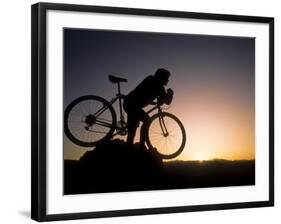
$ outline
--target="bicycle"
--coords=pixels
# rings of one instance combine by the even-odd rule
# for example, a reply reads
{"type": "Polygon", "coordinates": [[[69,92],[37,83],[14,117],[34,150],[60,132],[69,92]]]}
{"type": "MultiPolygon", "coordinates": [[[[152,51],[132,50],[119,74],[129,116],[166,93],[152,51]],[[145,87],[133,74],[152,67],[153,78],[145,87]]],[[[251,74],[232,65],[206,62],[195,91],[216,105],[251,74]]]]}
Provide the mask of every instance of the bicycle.
{"type": "MultiPolygon", "coordinates": [[[[110,75],[109,76],[109,81],[117,85],[118,94],[109,101],[99,96],[93,95],[86,95],[78,98],[71,102],[66,108],[64,114],[64,130],[67,137],[75,144],[86,147],[93,147],[102,142],[110,139],[117,135],[127,135],[127,124],[124,118],[124,113],[122,109],[122,101],[126,96],[121,93],[120,83],[129,81],[126,79],[110,75]],[[117,122],[116,112],[112,106],[117,100],[119,104],[119,116],[120,120],[117,122]]],[[[173,114],[163,111],[162,105],[157,102],[152,102],[153,107],[145,113],[149,114],[156,110],[157,110],[141,128],[145,128],[145,141],[149,149],[156,149],[157,154],[164,159],[171,159],[177,157],[184,149],[186,142],[186,133],[184,127],[179,119],[173,114]]]]}

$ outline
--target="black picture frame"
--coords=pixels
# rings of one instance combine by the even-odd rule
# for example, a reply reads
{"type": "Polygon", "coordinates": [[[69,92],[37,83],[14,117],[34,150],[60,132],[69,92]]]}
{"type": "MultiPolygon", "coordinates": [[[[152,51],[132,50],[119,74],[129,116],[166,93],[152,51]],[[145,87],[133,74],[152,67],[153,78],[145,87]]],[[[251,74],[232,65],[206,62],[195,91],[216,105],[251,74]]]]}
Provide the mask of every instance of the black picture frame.
{"type": "Polygon", "coordinates": [[[31,20],[32,30],[31,37],[32,44],[31,55],[32,63],[31,67],[32,83],[32,109],[31,119],[32,135],[32,153],[31,158],[32,162],[31,171],[32,178],[31,187],[31,218],[37,221],[47,221],[79,219],[106,217],[141,215],[152,214],[171,213],[229,209],[246,208],[274,206],[274,18],[268,17],[263,17],[219,14],[156,10],[131,8],[126,8],[80,5],[45,3],[32,4],[32,15],[31,20]],[[84,12],[90,13],[96,12],[116,14],[160,17],[186,18],[210,20],[242,22],[268,24],[269,26],[269,72],[269,163],[269,200],[261,201],[234,203],[196,205],[194,206],[183,206],[133,209],[125,210],[85,212],[81,213],[51,214],[47,214],[46,209],[47,204],[46,191],[46,146],[47,142],[46,133],[47,124],[46,83],[46,59],[46,37],[47,39],[46,26],[47,22],[46,14],[48,10],[84,12]]]}

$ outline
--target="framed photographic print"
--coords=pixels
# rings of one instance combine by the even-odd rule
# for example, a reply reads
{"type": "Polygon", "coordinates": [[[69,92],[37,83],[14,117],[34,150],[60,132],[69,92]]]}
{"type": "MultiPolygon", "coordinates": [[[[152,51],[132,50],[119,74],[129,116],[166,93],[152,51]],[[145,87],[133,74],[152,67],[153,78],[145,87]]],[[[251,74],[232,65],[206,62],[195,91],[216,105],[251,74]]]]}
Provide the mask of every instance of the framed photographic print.
{"type": "Polygon", "coordinates": [[[32,6],[32,219],[43,221],[138,215],[269,206],[274,206],[274,18],[187,12],[63,4],[39,3],[32,6]]]}

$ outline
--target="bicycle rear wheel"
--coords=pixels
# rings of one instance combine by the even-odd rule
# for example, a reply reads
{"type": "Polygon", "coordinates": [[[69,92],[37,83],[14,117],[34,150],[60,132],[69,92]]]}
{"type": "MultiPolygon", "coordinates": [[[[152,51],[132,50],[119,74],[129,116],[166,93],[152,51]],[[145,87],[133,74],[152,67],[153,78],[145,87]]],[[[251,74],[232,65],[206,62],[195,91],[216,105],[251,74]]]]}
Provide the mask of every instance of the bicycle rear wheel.
{"type": "Polygon", "coordinates": [[[183,150],[185,146],[186,142],[186,133],[184,127],[178,118],[172,114],[166,112],[162,112],[156,114],[151,117],[146,125],[146,143],[150,149],[156,149],[157,153],[164,159],[171,159],[177,157],[183,150]]]}
{"type": "Polygon", "coordinates": [[[67,137],[74,143],[81,146],[87,147],[91,147],[96,146],[100,142],[110,138],[115,130],[116,124],[116,114],[113,108],[109,102],[102,98],[98,96],[90,95],[86,95],[78,98],[70,103],[65,110],[64,115],[64,130],[67,137]]]}

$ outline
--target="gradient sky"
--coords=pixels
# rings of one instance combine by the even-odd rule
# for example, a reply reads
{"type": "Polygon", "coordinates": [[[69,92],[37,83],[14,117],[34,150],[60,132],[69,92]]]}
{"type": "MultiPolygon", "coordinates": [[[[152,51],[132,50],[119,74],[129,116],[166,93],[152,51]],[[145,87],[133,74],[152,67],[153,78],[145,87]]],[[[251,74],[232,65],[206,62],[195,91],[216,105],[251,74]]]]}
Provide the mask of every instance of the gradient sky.
{"type": "MultiPolygon", "coordinates": [[[[154,73],[156,69],[162,67],[168,69],[171,73],[170,81],[166,87],[174,89],[174,99],[168,111],[174,114],[182,121],[187,133],[187,142],[183,153],[175,159],[188,160],[205,160],[217,158],[234,160],[239,159],[255,159],[255,42],[254,38],[199,35],[137,32],[75,29],[64,29],[64,108],[77,97],[88,94],[98,95],[110,100],[116,92],[116,86],[108,82],[108,73],[127,78],[130,82],[122,84],[122,93],[127,94],[147,76],[154,73]]],[[[79,147],[70,142],[64,134],[64,159],[77,159],[90,148],[79,147]]]]}

